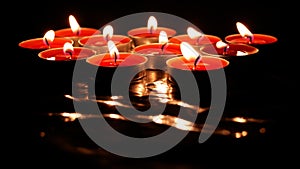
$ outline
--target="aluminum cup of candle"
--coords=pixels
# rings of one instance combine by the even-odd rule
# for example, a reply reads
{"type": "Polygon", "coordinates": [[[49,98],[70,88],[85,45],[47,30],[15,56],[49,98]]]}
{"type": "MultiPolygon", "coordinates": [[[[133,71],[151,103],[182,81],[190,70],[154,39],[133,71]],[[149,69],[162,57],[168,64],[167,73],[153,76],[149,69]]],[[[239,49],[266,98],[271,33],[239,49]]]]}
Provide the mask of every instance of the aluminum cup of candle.
{"type": "Polygon", "coordinates": [[[118,95],[123,96],[129,93],[135,96],[142,96],[145,92],[145,84],[144,80],[145,76],[145,63],[147,62],[147,58],[143,56],[126,52],[119,52],[119,58],[115,60],[111,57],[110,53],[104,53],[95,55],[86,59],[86,61],[90,66],[89,71],[96,72],[95,77],[90,76],[90,82],[88,83],[93,83],[94,88],[89,87],[89,95],[91,98],[99,96],[107,96],[118,95]],[[130,75],[135,75],[130,80],[129,86],[125,86],[127,90],[123,90],[117,87],[116,89],[111,88],[112,83],[114,75],[118,76],[115,71],[121,72],[127,74],[127,76],[118,77],[122,79],[127,82],[129,77],[130,79],[130,75]]]}
{"type": "Polygon", "coordinates": [[[223,58],[227,60],[231,63],[230,67],[227,69],[228,79],[234,79],[235,76],[236,77],[241,77],[239,78],[235,78],[236,79],[246,78],[250,79],[250,75],[251,76],[255,75],[255,71],[259,71],[259,65],[261,65],[261,57],[258,55],[259,49],[253,46],[245,44],[239,43],[227,43],[220,41],[214,45],[204,46],[200,49],[201,53],[210,56],[223,58]]]}
{"type": "Polygon", "coordinates": [[[181,34],[183,35],[178,35],[170,38],[169,41],[171,43],[175,43],[180,44],[182,42],[186,42],[190,44],[196,51],[200,51],[200,48],[203,46],[208,45],[212,45],[221,40],[221,38],[217,36],[212,35],[208,35],[204,34],[201,36],[195,38],[191,38],[188,34],[181,34]]]}
{"type": "Polygon", "coordinates": [[[171,43],[152,43],[150,44],[146,44],[140,45],[134,48],[133,51],[135,53],[140,54],[148,58],[148,60],[146,64],[146,73],[147,73],[146,77],[146,81],[148,85],[153,85],[154,82],[161,80],[161,81],[165,81],[168,75],[165,71],[167,70],[167,68],[166,61],[171,58],[180,56],[181,55],[180,46],[179,44],[171,43]]]}
{"type": "Polygon", "coordinates": [[[67,28],[61,29],[55,31],[55,36],[58,37],[62,37],[73,40],[74,41],[74,45],[72,46],[78,47],[80,46],[78,42],[79,39],[83,37],[88,36],[97,35],[101,33],[101,31],[97,29],[93,28],[88,28],[82,27],[84,28],[78,28],[78,30],[77,31],[73,31],[71,28],[67,28]]]}
{"type": "Polygon", "coordinates": [[[168,37],[169,38],[173,37],[176,33],[176,32],[174,29],[162,27],[157,27],[157,29],[151,31],[146,27],[142,27],[140,28],[136,28],[128,31],[128,36],[133,39],[134,46],[138,46],[140,45],[154,43],[158,43],[159,41],[159,36],[161,31],[165,31],[167,33],[168,37]]]}
{"type": "Polygon", "coordinates": [[[168,70],[167,71],[170,75],[168,81],[172,87],[175,96],[180,96],[180,84],[177,84],[176,79],[172,78],[175,77],[186,77],[188,73],[192,73],[194,76],[198,86],[200,97],[200,106],[203,107],[208,107],[210,106],[211,96],[211,88],[210,77],[223,71],[229,65],[229,61],[225,59],[216,57],[206,56],[201,56],[201,60],[195,66],[195,60],[192,60],[188,61],[185,57],[181,56],[179,57],[171,58],[166,62],[168,70]]]}
{"type": "MultiPolygon", "coordinates": [[[[107,46],[107,41],[105,36],[103,35],[95,35],[93,36],[89,36],[83,37],[78,40],[79,45],[82,46],[89,48],[90,48],[97,51],[97,53],[105,53],[109,52],[109,50],[107,46]]],[[[133,43],[132,39],[126,36],[122,35],[114,35],[108,40],[112,40],[115,44],[119,52],[129,52],[131,51],[133,47],[133,43]]]]}

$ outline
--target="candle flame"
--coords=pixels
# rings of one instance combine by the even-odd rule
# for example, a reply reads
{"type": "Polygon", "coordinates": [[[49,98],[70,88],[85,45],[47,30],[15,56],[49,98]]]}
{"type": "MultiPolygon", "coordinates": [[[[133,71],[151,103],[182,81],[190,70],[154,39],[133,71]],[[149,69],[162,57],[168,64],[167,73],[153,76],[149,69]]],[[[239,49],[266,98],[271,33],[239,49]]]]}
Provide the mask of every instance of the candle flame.
{"type": "Polygon", "coordinates": [[[119,57],[119,52],[114,42],[110,40],[107,42],[107,44],[109,51],[111,57],[116,59],[114,60],[116,61],[119,57]]]}
{"type": "Polygon", "coordinates": [[[160,31],[159,39],[159,43],[167,43],[168,41],[168,37],[166,32],[164,31],[160,31]]]}
{"type": "Polygon", "coordinates": [[[73,15],[69,15],[69,23],[73,33],[76,35],[79,35],[80,33],[80,26],[77,21],[73,15]]]}
{"type": "Polygon", "coordinates": [[[190,38],[193,39],[201,37],[201,36],[204,34],[191,27],[188,27],[187,29],[187,33],[190,38]]]}
{"type": "Polygon", "coordinates": [[[72,43],[68,42],[66,42],[63,47],[64,54],[69,54],[72,58],[72,55],[74,51],[74,49],[72,43]]]}
{"type": "Polygon", "coordinates": [[[217,48],[223,48],[229,46],[227,44],[220,40],[220,41],[217,42],[216,45],[217,48]]]}
{"type": "Polygon", "coordinates": [[[181,42],[180,47],[182,54],[186,60],[187,59],[189,61],[196,59],[199,55],[199,54],[189,43],[185,42],[181,42]]]}
{"type": "Polygon", "coordinates": [[[103,32],[104,39],[107,41],[109,41],[113,35],[113,27],[110,25],[108,25],[104,27],[103,32]]]}
{"type": "Polygon", "coordinates": [[[51,46],[50,45],[53,41],[55,37],[55,31],[54,30],[50,30],[46,32],[43,38],[44,45],[45,43],[47,46],[51,46]]]}
{"type": "Polygon", "coordinates": [[[154,16],[150,16],[148,20],[147,26],[148,30],[149,31],[151,32],[149,33],[153,33],[157,28],[158,23],[157,22],[156,18],[154,16]]]}
{"type": "Polygon", "coordinates": [[[237,21],[236,26],[241,36],[244,37],[249,38],[249,37],[253,38],[253,34],[251,32],[245,25],[240,22],[238,22],[237,21]]]}

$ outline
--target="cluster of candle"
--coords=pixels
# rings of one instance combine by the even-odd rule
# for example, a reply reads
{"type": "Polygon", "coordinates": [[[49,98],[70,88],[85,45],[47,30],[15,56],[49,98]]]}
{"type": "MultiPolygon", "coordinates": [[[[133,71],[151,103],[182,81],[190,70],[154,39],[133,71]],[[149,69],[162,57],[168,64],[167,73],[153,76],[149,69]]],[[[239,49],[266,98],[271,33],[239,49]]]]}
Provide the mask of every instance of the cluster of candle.
{"type": "Polygon", "coordinates": [[[204,34],[192,27],[187,27],[187,34],[181,35],[176,35],[176,30],[164,27],[158,27],[156,18],[152,16],[149,17],[147,26],[129,30],[126,35],[113,35],[114,30],[112,26],[108,25],[104,27],[103,32],[97,29],[80,27],[74,16],[70,15],[69,18],[70,28],[58,30],[50,30],[46,32],[43,38],[38,38],[24,41],[18,44],[24,48],[42,50],[38,55],[40,58],[53,61],[66,61],[82,59],[86,59],[86,62],[94,66],[114,68],[119,67],[130,67],[142,64],[146,64],[145,68],[154,69],[178,69],[184,71],[205,71],[221,69],[229,65],[229,61],[225,57],[232,56],[247,56],[258,52],[256,45],[273,43],[278,40],[274,37],[269,35],[257,34],[252,34],[246,26],[239,22],[236,24],[239,34],[230,35],[225,38],[225,43],[217,36],[204,34]],[[128,57],[133,55],[135,57],[128,57]]]}

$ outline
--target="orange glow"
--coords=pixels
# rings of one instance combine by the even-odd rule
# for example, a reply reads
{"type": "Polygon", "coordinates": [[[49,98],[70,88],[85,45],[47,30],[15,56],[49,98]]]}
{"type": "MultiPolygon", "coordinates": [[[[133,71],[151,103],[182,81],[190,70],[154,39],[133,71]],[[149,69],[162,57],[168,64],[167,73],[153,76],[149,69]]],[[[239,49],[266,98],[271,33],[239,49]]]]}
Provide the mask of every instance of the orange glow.
{"type": "Polygon", "coordinates": [[[245,118],[241,117],[234,117],[232,120],[232,121],[240,123],[246,123],[247,121],[245,118]]]}
{"type": "Polygon", "coordinates": [[[188,27],[187,29],[187,33],[190,38],[193,39],[201,37],[203,34],[195,29],[191,27],[188,27]]]}
{"type": "Polygon", "coordinates": [[[217,48],[223,48],[229,46],[227,44],[220,40],[220,41],[217,42],[216,45],[217,48]]]}
{"type": "Polygon", "coordinates": [[[158,23],[157,22],[156,18],[154,16],[150,16],[148,20],[147,26],[148,30],[150,33],[154,32],[157,28],[158,23]]]}
{"type": "Polygon", "coordinates": [[[63,50],[65,54],[67,54],[72,55],[74,51],[73,45],[69,42],[66,42],[63,47],[63,50]]]}
{"type": "Polygon", "coordinates": [[[103,36],[106,41],[110,40],[112,38],[113,34],[113,27],[110,25],[108,25],[104,27],[103,32],[103,36]]]}
{"type": "Polygon", "coordinates": [[[46,32],[43,38],[44,45],[45,43],[47,46],[51,46],[50,45],[53,41],[55,37],[55,33],[54,30],[50,30],[46,32]]]}
{"type": "MultiPolygon", "coordinates": [[[[180,48],[183,55],[185,59],[189,61],[194,60],[199,56],[199,54],[190,44],[186,42],[182,42],[180,45],[180,48]]],[[[199,60],[198,63],[200,60],[199,58],[199,60]]]]}
{"type": "Polygon", "coordinates": [[[111,57],[114,58],[115,58],[115,60],[119,58],[119,52],[114,42],[110,40],[107,42],[107,44],[109,51],[111,57]]]}
{"type": "Polygon", "coordinates": [[[253,39],[253,35],[250,31],[245,25],[240,22],[238,22],[237,21],[236,26],[239,32],[242,37],[247,37],[245,38],[252,37],[253,39]]]}
{"type": "Polygon", "coordinates": [[[79,35],[80,33],[80,28],[81,30],[80,26],[77,21],[73,15],[69,15],[69,23],[72,31],[75,35],[79,35]]]}
{"type": "Polygon", "coordinates": [[[165,31],[161,31],[159,35],[159,43],[167,43],[168,41],[168,37],[166,32],[165,31]]]}

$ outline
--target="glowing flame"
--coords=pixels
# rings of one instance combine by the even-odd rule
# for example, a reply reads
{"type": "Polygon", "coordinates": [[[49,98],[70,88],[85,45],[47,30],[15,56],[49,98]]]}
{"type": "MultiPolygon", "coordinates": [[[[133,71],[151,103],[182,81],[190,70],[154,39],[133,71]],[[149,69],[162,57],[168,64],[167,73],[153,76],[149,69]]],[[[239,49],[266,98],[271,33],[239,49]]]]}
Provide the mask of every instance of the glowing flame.
{"type": "Polygon", "coordinates": [[[69,15],[69,23],[72,31],[75,35],[79,35],[80,33],[80,26],[77,21],[73,15],[69,15]]]}
{"type": "Polygon", "coordinates": [[[241,51],[237,51],[236,56],[245,56],[249,54],[246,52],[241,51]]]}
{"type": "Polygon", "coordinates": [[[186,42],[182,42],[180,45],[180,48],[183,55],[185,59],[187,59],[189,61],[196,59],[199,55],[199,54],[190,44],[186,42]]]}
{"type": "Polygon", "coordinates": [[[43,38],[44,45],[45,43],[47,46],[51,46],[50,45],[53,41],[55,37],[55,31],[54,30],[50,30],[46,32],[43,38]]]}
{"type": "Polygon", "coordinates": [[[151,33],[157,29],[157,24],[158,26],[156,18],[154,16],[150,16],[148,20],[147,27],[150,32],[151,33]]]}
{"type": "Polygon", "coordinates": [[[248,38],[249,37],[253,38],[253,35],[250,31],[245,25],[240,22],[238,22],[237,21],[236,26],[241,36],[244,37],[248,38]]]}
{"type": "Polygon", "coordinates": [[[219,41],[216,43],[216,47],[219,48],[223,48],[228,46],[225,42],[221,41],[219,41]]]}
{"type": "Polygon", "coordinates": [[[203,34],[200,32],[191,27],[188,27],[187,29],[187,33],[190,38],[193,39],[201,37],[203,34]]]}
{"type": "Polygon", "coordinates": [[[164,31],[160,31],[159,39],[159,43],[167,43],[168,41],[168,37],[166,32],[164,31]]]}
{"type": "Polygon", "coordinates": [[[68,42],[66,42],[63,47],[63,50],[65,54],[69,54],[70,56],[71,58],[74,51],[74,46],[73,48],[72,43],[68,42]]]}
{"type": "Polygon", "coordinates": [[[109,51],[111,57],[115,59],[115,62],[119,57],[119,52],[114,42],[110,40],[107,42],[107,44],[109,51]]]}
{"type": "Polygon", "coordinates": [[[103,32],[103,36],[106,41],[110,40],[113,35],[113,27],[110,25],[108,25],[104,27],[103,32]]]}

